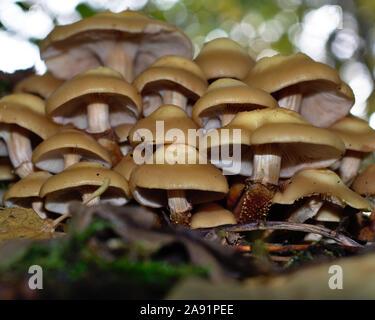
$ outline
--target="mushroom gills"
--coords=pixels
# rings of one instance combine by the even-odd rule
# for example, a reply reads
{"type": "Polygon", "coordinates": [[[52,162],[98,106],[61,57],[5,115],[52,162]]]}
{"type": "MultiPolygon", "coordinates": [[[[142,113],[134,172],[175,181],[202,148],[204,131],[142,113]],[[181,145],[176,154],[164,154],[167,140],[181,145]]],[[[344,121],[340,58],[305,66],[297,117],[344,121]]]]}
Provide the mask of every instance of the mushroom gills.
{"type": "Polygon", "coordinates": [[[288,219],[289,222],[302,223],[303,223],[307,220],[316,216],[319,211],[323,205],[323,201],[319,198],[317,197],[313,197],[308,199],[305,203],[292,212],[288,219]]]}
{"type": "Polygon", "coordinates": [[[133,58],[136,54],[137,48],[135,44],[127,43],[126,44],[117,42],[109,53],[105,61],[105,66],[121,73],[126,80],[130,83],[132,82],[134,77],[133,64],[133,58]]]}
{"type": "Polygon", "coordinates": [[[298,90],[298,88],[290,87],[292,88],[287,88],[281,91],[278,101],[280,107],[288,109],[297,112],[301,111],[300,110],[302,99],[302,95],[298,90]]]}
{"type": "Polygon", "coordinates": [[[164,104],[170,104],[175,105],[185,110],[187,105],[187,97],[183,94],[175,90],[165,90],[163,93],[163,100],[164,104]]]}
{"type": "Polygon", "coordinates": [[[359,171],[361,164],[362,159],[363,157],[363,153],[356,151],[351,150],[347,150],[345,154],[340,163],[340,166],[338,170],[339,175],[342,180],[346,185],[350,186],[353,182],[359,171]]]}
{"type": "Polygon", "coordinates": [[[185,190],[167,190],[168,202],[168,206],[170,210],[170,218],[173,223],[181,225],[189,225],[190,221],[191,214],[190,212],[192,208],[191,204],[190,204],[186,198],[185,190]]]}

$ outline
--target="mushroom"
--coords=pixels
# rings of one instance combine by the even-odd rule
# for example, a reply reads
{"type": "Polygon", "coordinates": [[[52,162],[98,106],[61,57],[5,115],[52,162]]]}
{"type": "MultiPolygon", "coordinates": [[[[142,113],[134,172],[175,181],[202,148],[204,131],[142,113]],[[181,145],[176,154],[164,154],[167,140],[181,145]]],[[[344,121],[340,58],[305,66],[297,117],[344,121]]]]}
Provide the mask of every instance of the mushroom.
{"type": "Polygon", "coordinates": [[[40,43],[41,55],[46,62],[48,68],[57,78],[68,79],[86,70],[102,66],[106,66],[120,72],[128,82],[132,82],[133,78],[143,71],[159,57],[167,55],[177,55],[192,59],[192,44],[188,37],[179,29],[165,22],[154,20],[139,12],[127,10],[119,13],[114,13],[107,11],[99,13],[89,18],[83,19],[70,25],[58,26],[40,43]]]}
{"type": "Polygon", "coordinates": [[[130,145],[129,138],[129,133],[133,126],[133,124],[123,124],[114,128],[115,134],[116,132],[117,139],[121,152],[124,156],[128,154],[131,150],[132,149],[130,145]]]}
{"type": "Polygon", "coordinates": [[[142,95],[144,100],[144,116],[148,115],[159,107],[164,104],[170,104],[175,105],[186,111],[187,111],[188,100],[194,102],[205,93],[207,86],[207,82],[202,71],[196,63],[188,59],[177,56],[165,56],[155,61],[150,67],[143,72],[134,80],[133,84],[142,95]]]}
{"type": "Polygon", "coordinates": [[[374,198],[375,192],[375,164],[369,164],[357,177],[354,181],[352,185],[352,189],[358,193],[363,196],[371,203],[372,208],[371,212],[375,207],[375,196],[374,198]]]}
{"type": "Polygon", "coordinates": [[[327,202],[342,207],[349,206],[359,210],[370,211],[370,203],[358,194],[347,187],[337,174],[330,170],[326,169],[305,169],[296,173],[288,182],[284,183],[282,189],[276,193],[272,201],[274,203],[288,205],[295,203],[298,200],[305,198],[307,200],[291,214],[287,221],[302,223],[311,218],[315,217],[325,202],[327,202]]]}
{"type": "Polygon", "coordinates": [[[42,75],[33,75],[23,79],[15,86],[13,91],[16,93],[27,93],[32,94],[38,96],[43,99],[47,99],[53,91],[54,91],[64,83],[64,80],[58,79],[54,77],[51,73],[47,72],[46,74],[42,75]]]}
{"type": "Polygon", "coordinates": [[[196,123],[203,127],[206,131],[227,125],[234,117],[237,112],[255,110],[255,109],[272,108],[278,107],[277,101],[268,93],[264,91],[247,85],[241,81],[227,78],[217,80],[208,86],[207,92],[194,104],[192,112],[192,117],[196,123]]]}
{"type": "Polygon", "coordinates": [[[38,97],[28,94],[11,94],[0,99],[0,136],[5,142],[7,146],[9,157],[16,174],[22,178],[33,172],[33,166],[31,161],[32,155],[32,140],[31,142],[32,133],[44,140],[54,134],[59,130],[59,126],[55,124],[45,117],[44,112],[44,102],[38,97]]]}
{"type": "Polygon", "coordinates": [[[141,143],[158,146],[165,144],[178,143],[187,144],[191,143],[195,147],[197,143],[197,138],[189,142],[189,130],[198,130],[198,127],[194,121],[188,117],[184,110],[174,105],[163,105],[147,117],[139,120],[132,128],[129,133],[129,140],[132,147],[134,148],[141,143]],[[149,134],[145,134],[144,130],[147,130],[149,134]]]}
{"type": "Polygon", "coordinates": [[[192,229],[203,228],[211,228],[224,225],[229,225],[238,224],[232,212],[215,203],[208,203],[200,205],[192,216],[191,220],[190,225],[192,229]]]}
{"type": "Polygon", "coordinates": [[[130,181],[130,178],[132,173],[134,169],[138,167],[138,165],[134,160],[133,156],[133,152],[129,152],[126,156],[122,158],[122,160],[112,169],[122,175],[127,181],[130,181]]]}
{"type": "Polygon", "coordinates": [[[43,200],[39,197],[39,193],[42,186],[48,178],[52,176],[49,172],[40,171],[38,172],[34,172],[30,174],[26,177],[11,185],[3,197],[3,202],[4,206],[9,207],[18,207],[31,208],[44,220],[47,216],[46,210],[43,205],[43,200]]]}
{"type": "Polygon", "coordinates": [[[36,147],[33,153],[32,160],[36,168],[53,173],[58,173],[72,165],[80,161],[86,161],[97,162],[107,167],[111,167],[111,159],[109,154],[94,138],[83,132],[73,129],[65,129],[45,140],[36,147]]]}
{"type": "Polygon", "coordinates": [[[210,164],[204,163],[203,159],[200,158],[197,150],[191,146],[180,144],[170,144],[172,145],[159,147],[153,155],[151,163],[146,159],[145,163],[134,169],[131,175],[129,184],[132,193],[136,201],[142,205],[154,208],[168,207],[170,211],[170,217],[172,222],[176,224],[188,225],[190,219],[192,206],[196,204],[215,201],[223,198],[228,191],[228,185],[226,179],[217,168],[210,164]]]}
{"type": "Polygon", "coordinates": [[[79,162],[69,167],[60,173],[49,178],[42,186],[40,192],[40,197],[44,199],[45,208],[49,211],[61,214],[67,214],[69,209],[69,202],[75,200],[82,200],[84,204],[91,206],[100,203],[118,206],[124,205],[130,200],[131,196],[129,189],[128,182],[118,173],[98,163],[92,162],[79,162]]]}
{"type": "Polygon", "coordinates": [[[330,126],[338,120],[346,116],[354,103],[354,96],[352,90],[341,80],[337,71],[325,64],[316,62],[303,53],[298,53],[288,56],[276,55],[269,57],[265,57],[259,60],[244,81],[248,84],[259,88],[273,94],[278,101],[280,106],[298,112],[308,121],[315,126],[326,128],[330,126]]]}
{"type": "Polygon", "coordinates": [[[217,38],[206,43],[205,44],[196,58],[195,61],[202,69],[208,81],[213,81],[220,78],[232,78],[242,80],[246,77],[255,64],[254,60],[249,56],[245,48],[244,48],[236,42],[228,38],[217,38]]]}
{"type": "Polygon", "coordinates": [[[339,164],[338,172],[341,178],[349,187],[359,172],[362,160],[368,153],[375,151],[375,131],[370,127],[366,121],[353,116],[349,116],[339,120],[330,127],[329,130],[340,136],[344,143],[347,151],[339,164]]]}

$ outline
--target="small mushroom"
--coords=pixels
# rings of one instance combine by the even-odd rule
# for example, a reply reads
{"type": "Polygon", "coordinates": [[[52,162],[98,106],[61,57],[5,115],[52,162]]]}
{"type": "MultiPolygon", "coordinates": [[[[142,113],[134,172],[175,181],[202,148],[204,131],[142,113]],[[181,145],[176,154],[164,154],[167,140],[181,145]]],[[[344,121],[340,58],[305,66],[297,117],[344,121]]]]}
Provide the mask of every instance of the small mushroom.
{"type": "Polygon", "coordinates": [[[148,115],[164,104],[176,105],[187,112],[188,101],[194,103],[197,99],[203,95],[207,88],[207,82],[203,73],[197,64],[190,60],[179,56],[165,56],[155,61],[150,67],[143,72],[134,80],[133,84],[142,95],[144,100],[144,116],[148,115]],[[158,95],[161,99],[157,99],[158,95]]]}
{"type": "Polygon", "coordinates": [[[31,161],[32,155],[32,143],[31,139],[32,133],[44,140],[59,131],[59,126],[45,117],[44,112],[44,102],[38,97],[28,94],[11,94],[0,99],[0,137],[6,142],[10,160],[15,170],[16,174],[22,178],[33,172],[33,165],[31,161]]]}
{"type": "Polygon", "coordinates": [[[179,144],[171,144],[173,145],[159,147],[153,155],[152,164],[148,161],[141,165],[132,172],[129,183],[133,195],[136,201],[142,205],[155,208],[168,207],[170,211],[170,217],[172,222],[176,224],[188,225],[190,218],[193,205],[196,204],[215,201],[223,198],[228,191],[228,185],[226,179],[217,168],[210,164],[205,163],[199,156],[198,151],[191,146],[179,144]]]}
{"type": "Polygon", "coordinates": [[[366,198],[371,204],[372,208],[373,211],[375,207],[375,164],[369,164],[357,177],[354,181],[351,187],[355,191],[366,198]]]}
{"type": "Polygon", "coordinates": [[[358,194],[347,187],[337,174],[330,170],[326,169],[305,169],[296,173],[289,182],[285,183],[283,188],[276,193],[272,201],[278,204],[290,205],[301,199],[306,198],[306,202],[292,213],[288,220],[292,222],[302,223],[311,218],[315,217],[325,202],[331,203],[340,207],[349,206],[359,210],[370,211],[370,203],[358,194]]]}
{"type": "Polygon", "coordinates": [[[122,160],[112,169],[122,175],[127,181],[130,181],[130,178],[132,173],[134,169],[138,167],[138,164],[134,161],[133,154],[132,152],[129,152],[126,156],[122,158],[122,160]]]}
{"type": "Polygon", "coordinates": [[[236,113],[243,111],[248,111],[266,108],[274,108],[278,107],[277,101],[268,93],[264,91],[247,85],[241,81],[227,78],[217,80],[211,84],[209,86],[206,93],[193,105],[192,116],[193,120],[207,131],[213,129],[225,126],[233,119],[236,113]]]}
{"type": "Polygon", "coordinates": [[[177,55],[192,59],[192,44],[188,37],[179,29],[165,22],[154,20],[139,12],[127,10],[119,13],[114,13],[107,11],[99,13],[93,16],[68,25],[58,26],[40,43],[42,57],[46,62],[48,68],[57,78],[68,79],[86,70],[102,66],[106,66],[120,72],[128,82],[132,82],[133,78],[150,66],[157,58],[167,55],[177,55]]]}
{"type": "Polygon", "coordinates": [[[40,192],[40,197],[44,199],[45,207],[49,211],[62,214],[67,214],[69,210],[69,202],[75,200],[82,200],[84,204],[90,206],[100,203],[121,206],[127,204],[131,197],[128,184],[125,178],[118,173],[98,163],[92,162],[79,162],[69,167],[60,173],[49,178],[42,186],[40,192]]]}
{"type": "Polygon", "coordinates": [[[32,94],[38,96],[43,99],[47,99],[53,91],[54,91],[64,83],[64,80],[58,79],[54,77],[51,73],[47,72],[46,74],[42,75],[33,75],[26,78],[21,81],[15,86],[14,91],[16,93],[27,93],[32,94]]]}
{"type": "Polygon", "coordinates": [[[3,204],[7,207],[18,207],[31,208],[43,219],[47,218],[47,213],[44,208],[43,201],[39,195],[40,190],[45,181],[52,176],[49,172],[40,171],[38,172],[34,172],[30,174],[26,177],[11,185],[8,189],[3,198],[3,204]]]}
{"type": "Polygon", "coordinates": [[[346,150],[347,150],[343,158],[339,164],[338,172],[341,178],[346,184],[350,186],[359,172],[362,160],[368,153],[375,151],[375,131],[370,127],[366,121],[353,116],[349,116],[339,120],[328,129],[333,132],[341,138],[345,144],[346,150]]]}
{"type": "Polygon", "coordinates": [[[133,126],[133,124],[123,124],[114,128],[115,134],[116,132],[117,139],[121,152],[124,156],[128,154],[131,150],[131,148],[129,140],[129,133],[133,126]]]}
{"type": "Polygon", "coordinates": [[[254,66],[255,62],[248,54],[245,48],[244,48],[236,42],[228,38],[218,38],[205,43],[195,60],[195,62],[201,67],[208,81],[213,81],[220,78],[232,78],[242,80],[247,76],[249,72],[254,66]]]}
{"type": "Polygon", "coordinates": [[[83,132],[73,129],[65,129],[45,140],[36,147],[33,153],[32,160],[36,168],[53,173],[58,173],[72,165],[80,161],[86,161],[97,162],[107,167],[111,167],[111,158],[109,154],[94,138],[83,132]]]}
{"type": "Polygon", "coordinates": [[[215,203],[208,203],[200,205],[192,216],[191,220],[190,225],[192,229],[203,228],[211,228],[223,225],[229,225],[238,224],[232,212],[215,203]]]}
{"type": "Polygon", "coordinates": [[[354,96],[352,90],[341,80],[337,71],[325,64],[316,62],[303,53],[297,53],[289,56],[275,55],[271,57],[265,57],[259,60],[244,81],[248,84],[259,88],[273,94],[278,101],[280,106],[298,112],[308,121],[315,126],[327,128],[340,119],[348,115],[350,109],[354,103],[354,96]]]}

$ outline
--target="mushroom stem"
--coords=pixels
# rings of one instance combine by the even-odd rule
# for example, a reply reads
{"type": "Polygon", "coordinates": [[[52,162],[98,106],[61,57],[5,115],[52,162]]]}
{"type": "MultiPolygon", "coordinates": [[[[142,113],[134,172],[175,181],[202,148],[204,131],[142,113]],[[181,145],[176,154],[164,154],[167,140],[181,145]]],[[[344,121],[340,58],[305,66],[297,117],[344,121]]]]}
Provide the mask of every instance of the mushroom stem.
{"type": "Polygon", "coordinates": [[[73,153],[66,153],[68,154],[64,154],[64,169],[65,169],[80,161],[81,157],[79,154],[73,153]]]}
{"type": "Polygon", "coordinates": [[[83,191],[82,196],[83,204],[89,206],[91,206],[99,204],[100,200],[100,196],[108,189],[110,182],[110,178],[105,178],[102,185],[94,192],[93,193],[89,192],[83,191]]]}
{"type": "Polygon", "coordinates": [[[129,53],[124,47],[122,43],[116,43],[108,55],[105,62],[105,66],[117,71],[121,73],[125,79],[130,83],[133,81],[133,59],[129,53]]]}
{"type": "Polygon", "coordinates": [[[313,198],[308,199],[305,203],[294,211],[292,213],[288,219],[287,221],[292,222],[299,223],[303,223],[307,220],[315,216],[316,216],[323,204],[322,200],[316,197],[311,197],[313,198]]]}
{"type": "Polygon", "coordinates": [[[191,215],[190,210],[193,208],[186,198],[185,190],[167,190],[168,201],[168,205],[170,210],[170,218],[173,223],[178,224],[184,225],[188,225],[191,215]]]}
{"type": "Polygon", "coordinates": [[[271,184],[272,185],[278,185],[279,178],[281,165],[281,157],[275,148],[269,144],[264,145],[256,146],[254,150],[253,167],[251,181],[265,185],[271,184]]]}
{"type": "Polygon", "coordinates": [[[298,92],[298,88],[292,88],[294,87],[290,88],[287,88],[283,90],[280,94],[278,102],[280,107],[281,107],[297,112],[301,111],[300,110],[302,98],[302,93],[298,92]]]}
{"type": "Polygon", "coordinates": [[[184,110],[186,110],[187,101],[187,97],[181,93],[177,91],[173,90],[165,90],[164,94],[163,95],[163,100],[164,104],[170,104],[175,105],[183,109],[184,110]]]}
{"type": "Polygon", "coordinates": [[[32,149],[30,140],[26,131],[21,128],[18,128],[11,131],[8,136],[6,140],[10,160],[12,164],[15,169],[16,174],[23,178],[33,172],[33,167],[31,162],[32,154],[32,149]]]}
{"type": "Polygon", "coordinates": [[[345,153],[345,154],[341,161],[340,166],[338,171],[339,175],[342,180],[346,185],[350,186],[359,172],[360,167],[363,156],[363,153],[357,151],[349,150],[345,153]]]}
{"type": "Polygon", "coordinates": [[[143,116],[146,117],[163,105],[163,103],[162,99],[160,95],[155,93],[156,94],[149,94],[143,97],[143,116]]]}
{"type": "Polygon", "coordinates": [[[40,199],[39,199],[32,202],[32,209],[38,214],[41,219],[45,219],[47,216],[43,205],[43,201],[40,199]]]}
{"type": "Polygon", "coordinates": [[[235,116],[235,113],[224,113],[221,117],[221,118],[222,125],[223,127],[227,125],[232,121],[235,116]]]}
{"type": "Polygon", "coordinates": [[[110,129],[109,116],[109,109],[108,104],[104,103],[92,103],[87,106],[88,126],[88,132],[93,133],[100,133],[110,129]]]}

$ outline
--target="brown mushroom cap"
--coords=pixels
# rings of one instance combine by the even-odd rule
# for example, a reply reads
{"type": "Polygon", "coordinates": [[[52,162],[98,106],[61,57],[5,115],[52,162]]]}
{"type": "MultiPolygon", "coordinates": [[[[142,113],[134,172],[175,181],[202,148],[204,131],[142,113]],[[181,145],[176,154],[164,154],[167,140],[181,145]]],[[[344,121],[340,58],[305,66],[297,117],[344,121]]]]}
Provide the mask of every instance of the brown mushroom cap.
{"type": "Polygon", "coordinates": [[[45,115],[45,105],[44,101],[40,98],[34,95],[27,93],[13,93],[15,94],[10,94],[5,96],[0,99],[0,104],[6,103],[13,104],[22,105],[20,106],[24,107],[41,115],[45,115]]]}
{"type": "Polygon", "coordinates": [[[121,43],[125,51],[132,51],[135,75],[136,76],[142,72],[158,58],[165,55],[177,55],[192,59],[192,44],[188,37],[179,29],[165,22],[151,19],[142,13],[127,10],[120,13],[103,12],[69,25],[57,26],[40,44],[42,57],[46,62],[48,69],[56,76],[63,79],[68,79],[81,72],[103,65],[110,51],[116,43],[121,43]]]}
{"type": "Polygon", "coordinates": [[[314,220],[324,222],[340,222],[341,218],[341,213],[343,209],[340,207],[336,205],[334,205],[330,203],[324,203],[314,218],[314,220]]]}
{"type": "Polygon", "coordinates": [[[92,137],[80,131],[72,129],[66,129],[45,140],[37,146],[33,153],[32,161],[36,167],[45,171],[56,173],[63,171],[64,167],[64,155],[73,153],[81,156],[83,160],[100,163],[107,167],[111,167],[111,158],[108,152],[92,137]]]}
{"type": "Polygon", "coordinates": [[[370,205],[368,201],[352,190],[345,185],[337,174],[330,170],[326,169],[306,169],[298,172],[292,177],[290,183],[287,184],[284,189],[276,193],[273,199],[273,203],[284,204],[292,204],[299,199],[316,195],[320,195],[322,198],[329,197],[337,198],[340,202],[344,204],[360,210],[370,210],[370,205]]]}
{"type": "Polygon", "coordinates": [[[26,78],[21,81],[15,86],[14,91],[16,93],[27,93],[39,96],[44,99],[48,98],[50,94],[63,84],[65,80],[58,79],[54,77],[51,73],[47,72],[46,74],[42,75],[33,75],[26,78]]]}
{"type": "Polygon", "coordinates": [[[259,60],[244,81],[248,84],[262,89],[277,96],[279,91],[292,86],[298,86],[298,92],[303,94],[300,112],[303,117],[315,126],[328,127],[338,120],[347,115],[354,102],[354,96],[352,91],[340,78],[336,70],[322,63],[316,62],[303,53],[298,53],[290,56],[275,55],[271,57],[265,57],[259,60]]]}
{"type": "Polygon", "coordinates": [[[63,214],[68,212],[69,202],[73,200],[81,200],[81,193],[88,190],[92,192],[102,185],[106,178],[110,179],[109,187],[100,197],[100,202],[119,206],[127,203],[131,197],[128,184],[125,178],[115,171],[111,170],[100,164],[93,162],[80,162],[69,167],[60,173],[48,179],[43,185],[40,191],[40,197],[45,199],[45,208],[50,211],[63,214]]]}
{"type": "Polygon", "coordinates": [[[199,228],[210,228],[223,225],[238,224],[232,212],[215,203],[209,203],[207,204],[202,204],[196,211],[193,215],[190,222],[190,226],[194,229],[199,228]]]}
{"type": "Polygon", "coordinates": [[[76,76],[71,80],[66,82],[50,95],[46,102],[46,111],[53,120],[58,123],[65,124],[71,123],[76,127],[80,129],[86,129],[87,125],[86,106],[91,103],[100,102],[105,103],[109,105],[109,118],[111,126],[114,127],[126,123],[135,123],[142,111],[142,103],[141,98],[134,87],[125,81],[119,73],[108,68],[100,67],[99,68],[87,71],[76,76]]]}
{"type": "Polygon", "coordinates": [[[205,44],[196,58],[195,61],[202,69],[208,81],[209,80],[223,78],[229,78],[244,79],[255,64],[254,60],[250,57],[245,49],[236,42],[228,38],[217,38],[205,44]]]}
{"type": "Polygon", "coordinates": [[[156,208],[167,206],[167,190],[184,190],[186,193],[186,199],[192,204],[208,202],[214,201],[223,198],[228,191],[228,185],[226,179],[217,168],[210,164],[201,164],[199,161],[199,155],[196,149],[190,146],[185,145],[171,144],[173,145],[160,147],[153,155],[154,162],[150,164],[148,163],[141,165],[133,171],[129,182],[132,193],[137,202],[143,205],[156,208]],[[163,160],[163,164],[157,164],[156,159],[163,160]],[[189,164],[188,159],[192,162],[196,164],[189,164]]]}
{"type": "Polygon", "coordinates": [[[269,108],[274,108],[278,107],[277,101],[268,93],[262,90],[247,85],[241,81],[227,78],[217,80],[208,87],[207,91],[195,104],[192,111],[192,117],[196,123],[203,127],[205,126],[210,119],[214,119],[226,113],[235,113],[243,111],[248,111],[256,109],[269,108]]]}
{"type": "Polygon", "coordinates": [[[122,159],[113,169],[115,171],[119,173],[128,181],[129,181],[132,173],[134,169],[138,167],[138,166],[134,161],[132,152],[130,152],[124,157],[122,159]]]}
{"type": "Polygon", "coordinates": [[[0,181],[10,180],[14,180],[16,179],[16,175],[14,173],[12,165],[9,159],[4,157],[2,158],[0,158],[0,181]]]}
{"type": "Polygon", "coordinates": [[[187,97],[196,100],[203,95],[207,88],[207,82],[203,73],[197,64],[190,60],[179,56],[164,56],[155,61],[150,67],[143,72],[134,80],[133,84],[140,93],[148,93],[163,90],[174,90],[182,92],[187,97]]]}
{"type": "MultiPolygon", "coordinates": [[[[185,111],[178,107],[173,105],[165,105],[160,107],[147,117],[140,120],[133,126],[129,133],[129,138],[130,144],[134,147],[142,142],[145,142],[151,144],[158,144],[157,138],[161,139],[162,137],[157,135],[157,121],[162,121],[164,128],[164,144],[175,143],[174,136],[168,136],[168,131],[171,130],[178,132],[185,141],[177,141],[177,143],[184,143],[188,144],[188,133],[190,129],[198,130],[198,127],[193,120],[189,118],[185,111]],[[143,128],[149,130],[152,134],[150,137],[146,136],[141,140],[143,128]]],[[[195,144],[196,140],[194,140],[195,144]]]]}
{"type": "Polygon", "coordinates": [[[375,164],[370,164],[358,175],[351,187],[352,187],[353,190],[362,195],[371,196],[375,195],[375,164]]]}
{"type": "Polygon", "coordinates": [[[368,122],[359,118],[353,116],[349,116],[339,120],[332,125],[329,130],[333,132],[341,138],[345,144],[346,149],[358,151],[363,152],[371,152],[375,151],[375,131],[369,126],[368,122]]]}

